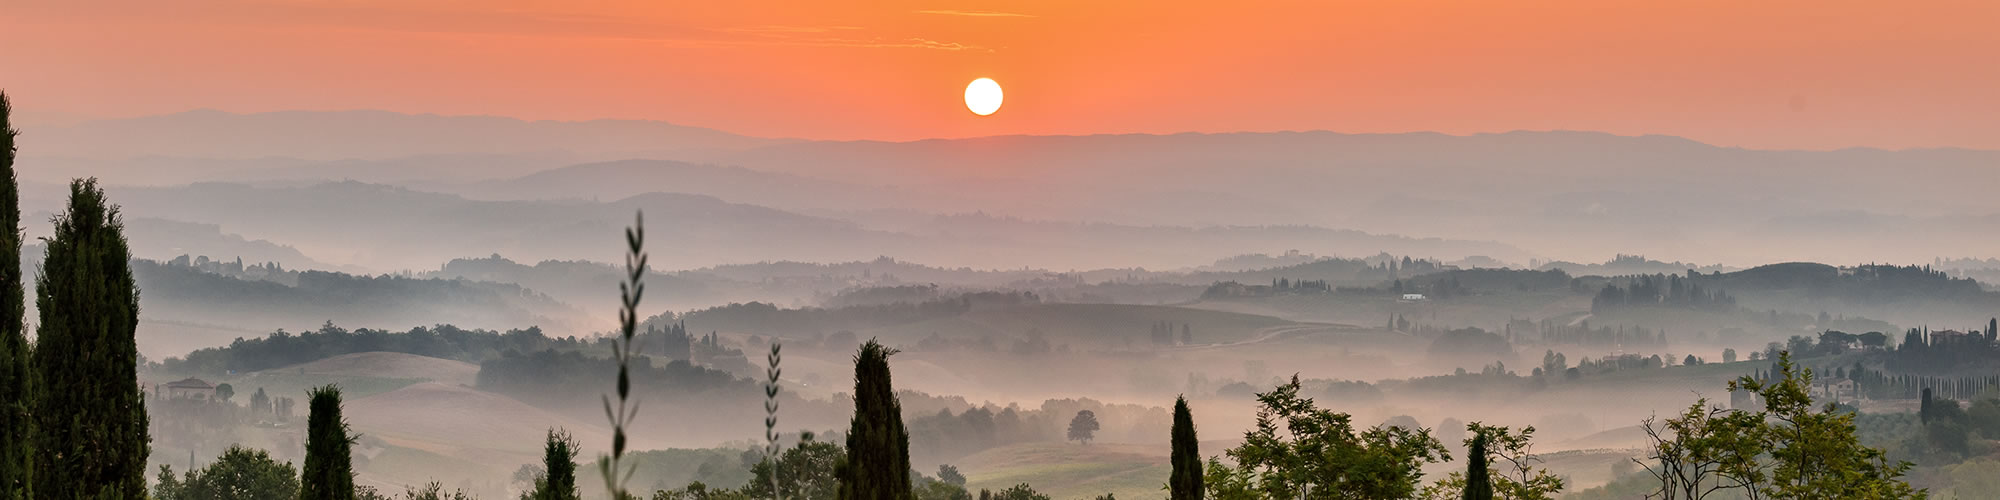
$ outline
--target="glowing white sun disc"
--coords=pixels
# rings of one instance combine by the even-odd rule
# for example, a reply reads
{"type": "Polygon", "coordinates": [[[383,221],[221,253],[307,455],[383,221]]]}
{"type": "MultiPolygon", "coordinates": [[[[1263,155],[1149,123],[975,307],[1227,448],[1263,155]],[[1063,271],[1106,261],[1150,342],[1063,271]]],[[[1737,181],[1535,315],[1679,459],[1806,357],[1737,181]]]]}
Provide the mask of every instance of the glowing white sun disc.
{"type": "Polygon", "coordinates": [[[980,78],[971,82],[967,87],[964,94],[965,103],[968,109],[975,114],[983,116],[992,114],[1001,107],[1003,100],[1003,92],[998,83],[989,78],[980,78]]]}

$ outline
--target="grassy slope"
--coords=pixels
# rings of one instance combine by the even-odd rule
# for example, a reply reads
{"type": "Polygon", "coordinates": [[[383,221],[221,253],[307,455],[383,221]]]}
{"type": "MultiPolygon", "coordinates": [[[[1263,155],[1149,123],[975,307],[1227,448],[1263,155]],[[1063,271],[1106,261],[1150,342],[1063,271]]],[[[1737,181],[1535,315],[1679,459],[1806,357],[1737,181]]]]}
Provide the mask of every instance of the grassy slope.
{"type": "Polygon", "coordinates": [[[1171,471],[1165,446],[1147,445],[1095,444],[1084,446],[1073,443],[1042,442],[1015,445],[993,449],[959,460],[958,467],[968,475],[968,489],[975,491],[983,488],[996,491],[1021,483],[1030,483],[1037,491],[1059,500],[1086,498],[1111,493],[1120,498],[1151,498],[1165,496],[1161,489],[1171,471]]]}

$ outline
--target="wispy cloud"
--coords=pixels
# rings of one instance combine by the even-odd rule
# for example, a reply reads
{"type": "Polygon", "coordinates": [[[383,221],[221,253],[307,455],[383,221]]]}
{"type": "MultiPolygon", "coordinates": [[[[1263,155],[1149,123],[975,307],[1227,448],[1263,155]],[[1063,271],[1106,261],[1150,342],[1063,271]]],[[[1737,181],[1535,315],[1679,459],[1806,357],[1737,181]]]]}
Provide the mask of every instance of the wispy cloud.
{"type": "Polygon", "coordinates": [[[1032,18],[1037,16],[1027,14],[992,11],[943,10],[942,10],[920,10],[914,12],[924,14],[945,15],[975,17],[1015,17],[1032,18]]]}
{"type": "Polygon", "coordinates": [[[830,33],[838,31],[849,31],[863,29],[857,26],[801,26],[765,25],[763,26],[752,26],[718,29],[723,32],[762,35],[786,35],[820,33],[830,33]]]}

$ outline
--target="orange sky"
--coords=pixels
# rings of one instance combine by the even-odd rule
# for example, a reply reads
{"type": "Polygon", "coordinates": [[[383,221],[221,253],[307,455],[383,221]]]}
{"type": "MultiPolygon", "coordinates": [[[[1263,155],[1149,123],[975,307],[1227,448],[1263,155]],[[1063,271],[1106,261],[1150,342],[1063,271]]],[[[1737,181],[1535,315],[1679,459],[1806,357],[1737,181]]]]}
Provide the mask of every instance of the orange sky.
{"type": "Polygon", "coordinates": [[[212,108],[242,112],[300,109],[372,109],[548,119],[645,118],[764,136],[892,140],[983,135],[1324,129],[1348,132],[1440,131],[1450,133],[1555,129],[1679,135],[1717,144],[1764,148],[1961,146],[2000,149],[2000,1],[1639,1],[1635,0],[1203,2],[919,2],[582,0],[114,1],[7,0],[0,8],[0,83],[25,113],[116,117],[212,108]],[[999,80],[1009,97],[998,115],[975,118],[958,102],[965,83],[982,75],[999,80]]]}

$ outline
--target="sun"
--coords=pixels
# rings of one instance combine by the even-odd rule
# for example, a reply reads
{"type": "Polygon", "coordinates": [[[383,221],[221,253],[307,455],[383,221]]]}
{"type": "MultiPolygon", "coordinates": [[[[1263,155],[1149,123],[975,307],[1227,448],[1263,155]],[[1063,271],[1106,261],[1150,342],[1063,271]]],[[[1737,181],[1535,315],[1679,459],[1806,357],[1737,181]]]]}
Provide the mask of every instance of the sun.
{"type": "Polygon", "coordinates": [[[978,78],[970,83],[966,88],[964,95],[965,104],[970,111],[981,116],[991,115],[1001,107],[1003,100],[1003,92],[999,84],[990,78],[978,78]]]}

